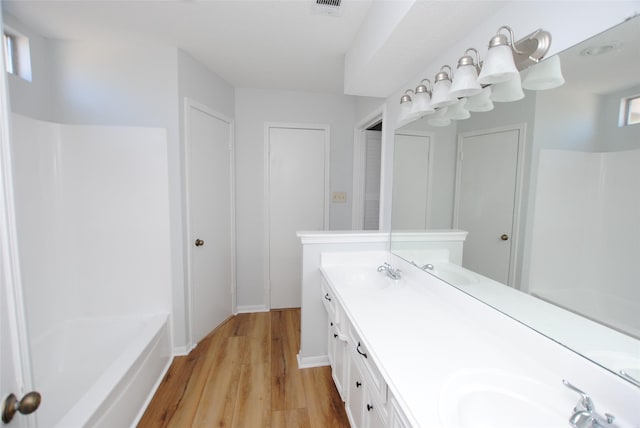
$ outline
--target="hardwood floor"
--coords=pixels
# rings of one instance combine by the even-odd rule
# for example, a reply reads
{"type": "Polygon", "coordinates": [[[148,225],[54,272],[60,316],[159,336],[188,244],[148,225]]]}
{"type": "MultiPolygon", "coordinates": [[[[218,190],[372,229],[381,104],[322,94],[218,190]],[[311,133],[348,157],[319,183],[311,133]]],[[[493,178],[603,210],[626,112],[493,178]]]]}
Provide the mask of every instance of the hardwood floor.
{"type": "Polygon", "coordinates": [[[268,313],[240,314],[229,319],[210,334],[187,356],[176,357],[137,427],[231,427],[312,428],[349,427],[344,406],[333,383],[329,367],[297,369],[296,355],[299,349],[300,315],[299,309],[273,311],[268,313]]]}

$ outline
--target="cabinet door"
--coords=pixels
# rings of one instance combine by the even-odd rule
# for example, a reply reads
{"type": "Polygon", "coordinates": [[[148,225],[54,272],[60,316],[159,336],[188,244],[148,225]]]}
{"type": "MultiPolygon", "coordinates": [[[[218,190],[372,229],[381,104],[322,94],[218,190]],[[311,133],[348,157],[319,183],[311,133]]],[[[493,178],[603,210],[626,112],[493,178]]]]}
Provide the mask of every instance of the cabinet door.
{"type": "Polygon", "coordinates": [[[352,428],[364,428],[363,424],[365,401],[364,380],[359,367],[354,358],[353,353],[349,352],[348,355],[348,380],[348,397],[346,409],[352,426],[352,428]]]}
{"type": "Polygon", "coordinates": [[[387,428],[384,417],[382,416],[381,409],[377,404],[371,402],[371,400],[367,400],[370,401],[365,405],[366,409],[366,419],[368,419],[368,423],[367,428],[387,428]]]}
{"type": "Polygon", "coordinates": [[[347,342],[340,337],[338,333],[334,333],[330,340],[334,340],[334,361],[332,365],[332,373],[335,384],[343,401],[346,401],[346,395],[345,384],[347,381],[346,377],[347,373],[347,363],[346,359],[347,355],[347,342]]]}

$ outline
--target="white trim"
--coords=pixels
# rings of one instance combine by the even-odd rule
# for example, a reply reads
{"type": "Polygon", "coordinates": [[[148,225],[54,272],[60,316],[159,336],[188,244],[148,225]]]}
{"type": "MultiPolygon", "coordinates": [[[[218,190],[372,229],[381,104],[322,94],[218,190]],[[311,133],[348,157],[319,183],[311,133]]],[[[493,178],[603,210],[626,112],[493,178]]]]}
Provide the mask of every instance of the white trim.
{"type": "Polygon", "coordinates": [[[324,161],[324,201],[323,228],[325,231],[329,229],[330,217],[330,125],[326,124],[264,122],[264,145],[263,150],[264,156],[263,160],[264,164],[263,194],[264,218],[264,222],[265,226],[264,231],[263,254],[265,255],[263,268],[264,274],[263,280],[264,288],[264,305],[266,310],[270,310],[271,306],[270,269],[270,206],[269,202],[270,196],[270,141],[269,137],[271,128],[289,129],[318,130],[324,131],[325,140],[324,161]]]}
{"type": "MultiPolygon", "coordinates": [[[[0,287],[4,287],[5,301],[0,300],[0,311],[7,311],[6,315],[9,325],[7,329],[10,336],[14,373],[11,382],[17,385],[18,391],[2,391],[3,394],[12,392],[20,396],[33,389],[33,383],[27,322],[22,283],[19,258],[12,165],[9,96],[6,73],[3,72],[0,78],[0,234],[3,238],[0,242],[0,287]]],[[[35,426],[34,415],[25,419],[27,426],[35,426]]],[[[0,48],[0,61],[4,68],[4,52],[0,48]]],[[[0,10],[0,21],[3,16],[0,10]]],[[[12,376],[7,373],[3,375],[12,376]]]]}
{"type": "Polygon", "coordinates": [[[329,357],[327,355],[321,356],[305,357],[301,357],[300,354],[297,354],[298,369],[310,368],[326,366],[330,365],[329,357]]]}
{"type": "Polygon", "coordinates": [[[353,157],[353,180],[352,203],[352,230],[363,230],[364,204],[364,184],[366,137],[366,129],[378,122],[382,122],[384,128],[383,112],[384,112],[383,106],[380,106],[355,125],[354,132],[353,157]]]}
{"type": "Polygon", "coordinates": [[[185,356],[189,354],[196,346],[196,344],[192,344],[194,345],[186,346],[181,346],[173,347],[173,357],[181,356],[185,356]]]}
{"type": "Polygon", "coordinates": [[[508,281],[508,286],[515,287],[518,269],[520,268],[517,256],[519,252],[520,230],[524,176],[526,149],[526,134],[527,128],[526,123],[517,124],[498,127],[461,133],[458,135],[456,169],[453,227],[458,228],[459,222],[460,186],[462,167],[462,162],[463,142],[464,138],[489,134],[512,131],[518,131],[518,150],[516,170],[516,176],[512,231],[508,281]]]}
{"type": "Polygon", "coordinates": [[[308,244],[320,244],[343,243],[356,243],[385,242],[389,242],[389,232],[352,231],[338,232],[306,231],[299,231],[296,235],[300,238],[303,245],[308,244]]]}
{"type": "Polygon", "coordinates": [[[230,234],[230,241],[231,281],[230,285],[231,305],[231,314],[236,313],[236,256],[235,195],[235,128],[233,119],[190,98],[184,97],[184,143],[181,148],[183,161],[183,187],[185,203],[184,232],[183,246],[186,256],[186,282],[185,286],[187,331],[187,343],[183,349],[190,350],[196,346],[193,338],[192,313],[191,270],[192,250],[190,228],[190,218],[189,213],[191,196],[190,191],[190,168],[187,148],[190,140],[189,122],[191,109],[198,110],[228,124],[229,128],[230,198],[229,203],[231,227],[230,234]]]}
{"type": "MultiPolygon", "coordinates": [[[[397,129],[393,136],[400,135],[424,137],[429,137],[428,158],[428,168],[426,204],[426,211],[425,228],[430,230],[433,215],[432,214],[432,210],[433,166],[433,150],[435,135],[435,133],[431,132],[415,130],[406,130],[398,131],[397,129]]],[[[391,195],[392,203],[393,205],[393,195],[391,195]]]]}
{"type": "Polygon", "coordinates": [[[270,312],[269,308],[265,305],[242,305],[237,307],[237,313],[253,313],[270,312]]]}

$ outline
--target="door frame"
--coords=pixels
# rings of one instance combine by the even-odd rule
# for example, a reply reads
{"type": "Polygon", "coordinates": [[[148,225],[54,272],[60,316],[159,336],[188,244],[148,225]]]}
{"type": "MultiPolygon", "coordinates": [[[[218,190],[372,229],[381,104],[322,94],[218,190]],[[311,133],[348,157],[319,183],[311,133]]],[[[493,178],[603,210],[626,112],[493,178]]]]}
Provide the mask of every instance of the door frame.
{"type": "MultiPolygon", "coordinates": [[[[19,257],[12,165],[9,96],[6,72],[0,79],[0,233],[5,239],[0,240],[0,287],[3,287],[6,301],[0,301],[0,310],[7,310],[6,317],[9,323],[8,330],[10,334],[8,348],[11,354],[14,379],[18,389],[14,391],[0,391],[0,401],[4,400],[6,395],[13,393],[19,397],[34,389],[30,353],[30,348],[19,257]]],[[[35,415],[30,415],[24,419],[25,426],[35,426],[35,415]]],[[[4,52],[0,52],[0,61],[4,61],[4,52]]],[[[0,21],[3,16],[0,10],[0,21]]]]}
{"type": "Polygon", "coordinates": [[[330,124],[324,124],[292,123],[270,122],[264,122],[264,144],[263,148],[264,158],[264,185],[263,190],[264,222],[264,226],[263,248],[265,256],[263,262],[264,280],[264,294],[263,299],[266,312],[271,309],[270,261],[270,155],[270,129],[285,129],[318,130],[324,131],[324,173],[325,177],[324,184],[324,197],[323,230],[328,230],[329,226],[330,204],[330,124]]]}
{"type": "Polygon", "coordinates": [[[515,288],[517,275],[520,266],[518,259],[520,239],[520,223],[522,208],[522,198],[524,179],[526,152],[526,135],[527,127],[525,122],[517,124],[458,133],[456,165],[455,191],[453,221],[453,228],[457,229],[459,225],[460,193],[461,179],[463,163],[463,141],[465,137],[470,137],[509,131],[518,131],[518,152],[516,168],[516,177],[514,203],[512,221],[513,226],[511,241],[508,282],[508,286],[515,288]]]}
{"type": "Polygon", "coordinates": [[[230,238],[231,282],[230,286],[231,300],[231,313],[237,313],[236,289],[236,232],[235,209],[235,134],[234,119],[223,114],[193,99],[184,97],[184,144],[182,148],[183,152],[183,187],[185,203],[184,208],[184,233],[183,246],[186,256],[186,282],[185,293],[187,314],[187,350],[187,354],[195,345],[193,336],[192,301],[192,284],[191,271],[192,255],[190,213],[192,197],[190,193],[191,186],[190,179],[190,165],[188,151],[191,138],[189,124],[192,109],[198,110],[228,124],[229,128],[230,196],[229,204],[231,225],[230,238]]]}
{"type": "MultiPolygon", "coordinates": [[[[397,135],[401,135],[421,137],[429,137],[428,158],[428,168],[426,206],[426,216],[425,223],[426,229],[431,229],[432,215],[433,165],[433,148],[435,136],[435,132],[414,130],[396,130],[394,137],[397,135]]],[[[393,193],[391,196],[391,203],[393,206],[393,193]]],[[[394,150],[395,148],[395,137],[394,139],[394,150]]],[[[393,217],[390,221],[393,222],[393,217]]]]}
{"type": "MultiPolygon", "coordinates": [[[[366,148],[366,129],[382,120],[383,129],[381,137],[381,157],[383,156],[385,144],[385,138],[384,125],[385,121],[384,106],[380,106],[355,125],[354,132],[353,155],[353,178],[352,203],[352,230],[363,230],[364,224],[364,204],[365,170],[366,156],[365,152],[366,148]]],[[[381,185],[380,189],[382,194],[382,170],[383,166],[381,158],[381,169],[380,173],[381,185]]],[[[382,211],[382,201],[380,201],[380,214],[382,211]]],[[[381,224],[379,221],[379,229],[381,224]]]]}

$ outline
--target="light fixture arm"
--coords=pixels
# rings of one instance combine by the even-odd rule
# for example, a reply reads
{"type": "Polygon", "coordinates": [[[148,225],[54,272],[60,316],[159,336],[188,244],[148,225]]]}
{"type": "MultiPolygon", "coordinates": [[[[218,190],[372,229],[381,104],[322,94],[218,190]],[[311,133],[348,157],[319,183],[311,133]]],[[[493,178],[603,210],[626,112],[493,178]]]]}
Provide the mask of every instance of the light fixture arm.
{"type": "Polygon", "coordinates": [[[498,29],[495,37],[491,39],[489,46],[490,48],[495,46],[508,44],[514,52],[520,55],[525,54],[517,48],[515,42],[515,36],[513,30],[508,26],[504,25],[498,29]],[[500,33],[503,29],[509,32],[510,40],[507,41],[506,36],[500,33]]]}

